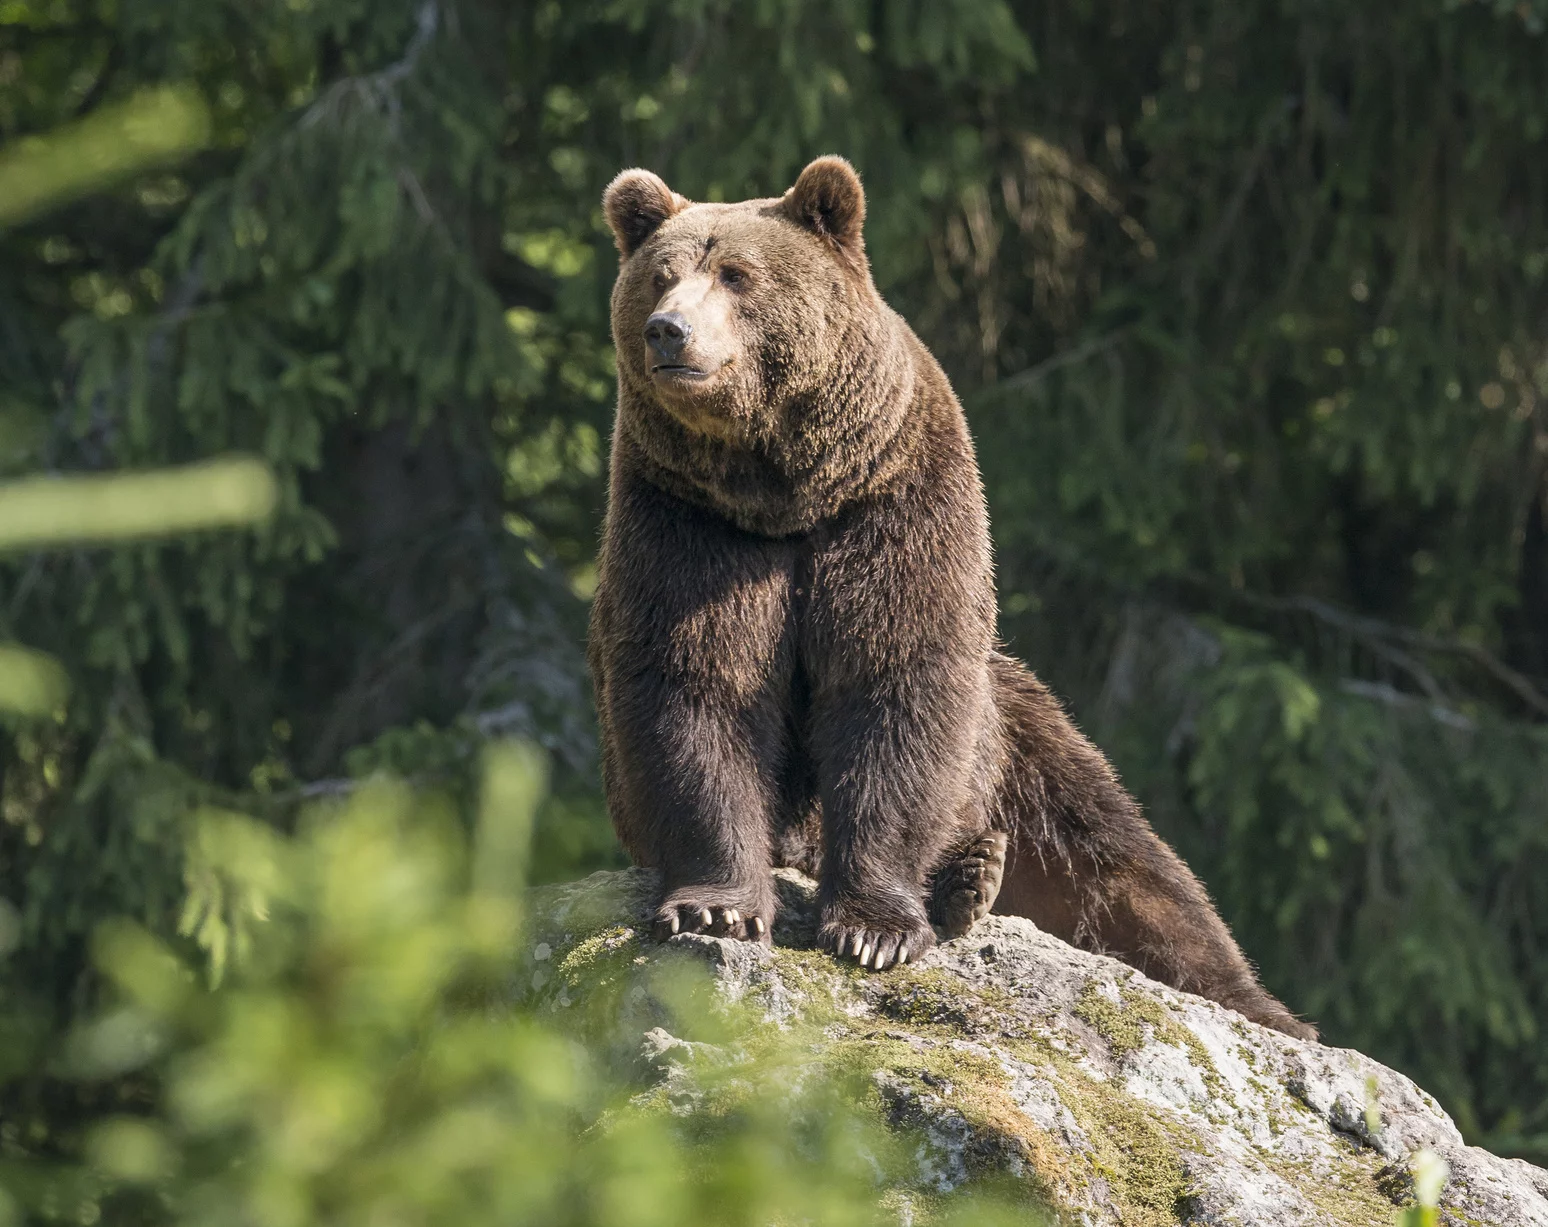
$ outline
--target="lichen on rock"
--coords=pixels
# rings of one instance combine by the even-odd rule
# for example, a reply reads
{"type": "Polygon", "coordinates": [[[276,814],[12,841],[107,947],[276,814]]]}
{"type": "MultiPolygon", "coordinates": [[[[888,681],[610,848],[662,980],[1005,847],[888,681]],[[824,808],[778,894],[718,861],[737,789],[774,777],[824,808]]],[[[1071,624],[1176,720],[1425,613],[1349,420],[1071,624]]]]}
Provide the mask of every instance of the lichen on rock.
{"type": "Polygon", "coordinates": [[[528,950],[515,979],[515,991],[544,1009],[573,1017],[573,1025],[638,1082],[637,1105],[688,1120],[732,1112],[751,1097],[779,1096],[803,1078],[837,1087],[894,1133],[908,1162],[876,1195],[903,1222],[927,1222],[929,1205],[969,1187],[992,1187],[1060,1221],[1094,1224],[1354,1224],[1389,1227],[1409,1194],[1407,1162],[1423,1147],[1443,1156],[1453,1173],[1442,1194],[1444,1223],[1548,1227],[1548,1172],[1467,1146],[1436,1102],[1406,1078],[1353,1051],[1326,1048],[1256,1026],[1213,1003],[1157,984],[1121,962],[1076,950],[1020,918],[989,917],[963,938],[944,942],[917,964],[872,976],[815,951],[815,884],[788,870],[776,873],[782,909],[773,948],[693,934],[657,945],[642,936],[655,875],[633,869],[534,892],[528,950]]]}

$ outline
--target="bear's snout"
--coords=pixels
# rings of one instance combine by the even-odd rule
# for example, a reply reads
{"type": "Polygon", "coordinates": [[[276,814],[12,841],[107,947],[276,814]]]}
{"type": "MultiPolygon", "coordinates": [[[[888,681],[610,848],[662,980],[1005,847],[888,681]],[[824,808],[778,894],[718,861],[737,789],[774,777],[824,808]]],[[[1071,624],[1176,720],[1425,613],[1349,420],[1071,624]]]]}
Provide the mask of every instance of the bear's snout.
{"type": "Polygon", "coordinates": [[[692,326],[679,311],[653,313],[647,320],[644,329],[644,339],[663,365],[678,365],[684,348],[692,335],[692,326]]]}

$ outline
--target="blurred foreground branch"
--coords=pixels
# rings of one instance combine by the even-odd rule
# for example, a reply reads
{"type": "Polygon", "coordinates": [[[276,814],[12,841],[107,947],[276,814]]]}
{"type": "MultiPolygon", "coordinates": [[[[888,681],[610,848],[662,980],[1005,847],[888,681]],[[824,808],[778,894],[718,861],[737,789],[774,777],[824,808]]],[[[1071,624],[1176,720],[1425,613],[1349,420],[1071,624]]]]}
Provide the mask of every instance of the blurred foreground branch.
{"type": "Polygon", "coordinates": [[[203,147],[209,139],[210,117],[203,99],[190,88],[164,87],[145,91],[128,100],[41,136],[26,137],[0,150],[0,228],[20,224],[67,200],[87,194],[135,172],[183,156],[203,147]]]}

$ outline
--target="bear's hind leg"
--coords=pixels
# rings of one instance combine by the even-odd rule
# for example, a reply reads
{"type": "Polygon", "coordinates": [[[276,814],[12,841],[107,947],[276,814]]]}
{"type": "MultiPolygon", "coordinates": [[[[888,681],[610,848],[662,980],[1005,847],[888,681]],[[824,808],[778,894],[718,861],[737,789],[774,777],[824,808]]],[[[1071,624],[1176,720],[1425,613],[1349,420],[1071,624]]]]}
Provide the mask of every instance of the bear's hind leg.
{"type": "Polygon", "coordinates": [[[1157,836],[1100,751],[1073,725],[1055,698],[1020,663],[997,654],[992,659],[996,694],[1008,750],[995,825],[1015,830],[1017,837],[1002,886],[999,911],[1028,917],[1041,928],[1077,946],[1123,959],[1149,976],[1178,989],[1207,997],[1257,1022],[1298,1038],[1314,1039],[1317,1033],[1265,990],[1199,881],[1173,850],[1157,836]]]}
{"type": "Polygon", "coordinates": [[[1259,984],[1256,975],[1194,875],[1166,844],[1145,826],[1127,832],[1118,849],[1105,849],[1098,859],[1079,849],[1019,846],[1007,869],[999,911],[1031,918],[1039,927],[1083,949],[1119,958],[1161,983],[1214,1000],[1256,1022],[1301,1039],[1316,1039],[1317,1029],[1299,1019],[1259,984]]]}

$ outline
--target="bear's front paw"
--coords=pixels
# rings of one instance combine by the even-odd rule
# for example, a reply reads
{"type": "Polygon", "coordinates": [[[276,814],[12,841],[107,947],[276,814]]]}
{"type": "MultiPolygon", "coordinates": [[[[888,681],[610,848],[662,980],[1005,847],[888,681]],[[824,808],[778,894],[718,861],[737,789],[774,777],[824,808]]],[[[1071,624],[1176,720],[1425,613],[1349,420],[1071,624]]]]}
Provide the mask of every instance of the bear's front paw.
{"type": "Polygon", "coordinates": [[[935,944],[934,934],[921,908],[917,917],[863,915],[858,910],[839,905],[831,905],[823,909],[823,922],[819,936],[819,944],[841,958],[853,958],[863,967],[879,971],[917,959],[935,944]]]}
{"type": "Polygon", "coordinates": [[[665,940],[679,933],[697,933],[770,944],[775,911],[775,899],[771,888],[761,889],[724,884],[703,884],[678,888],[668,893],[656,910],[652,926],[653,935],[658,940],[665,940]]]}

